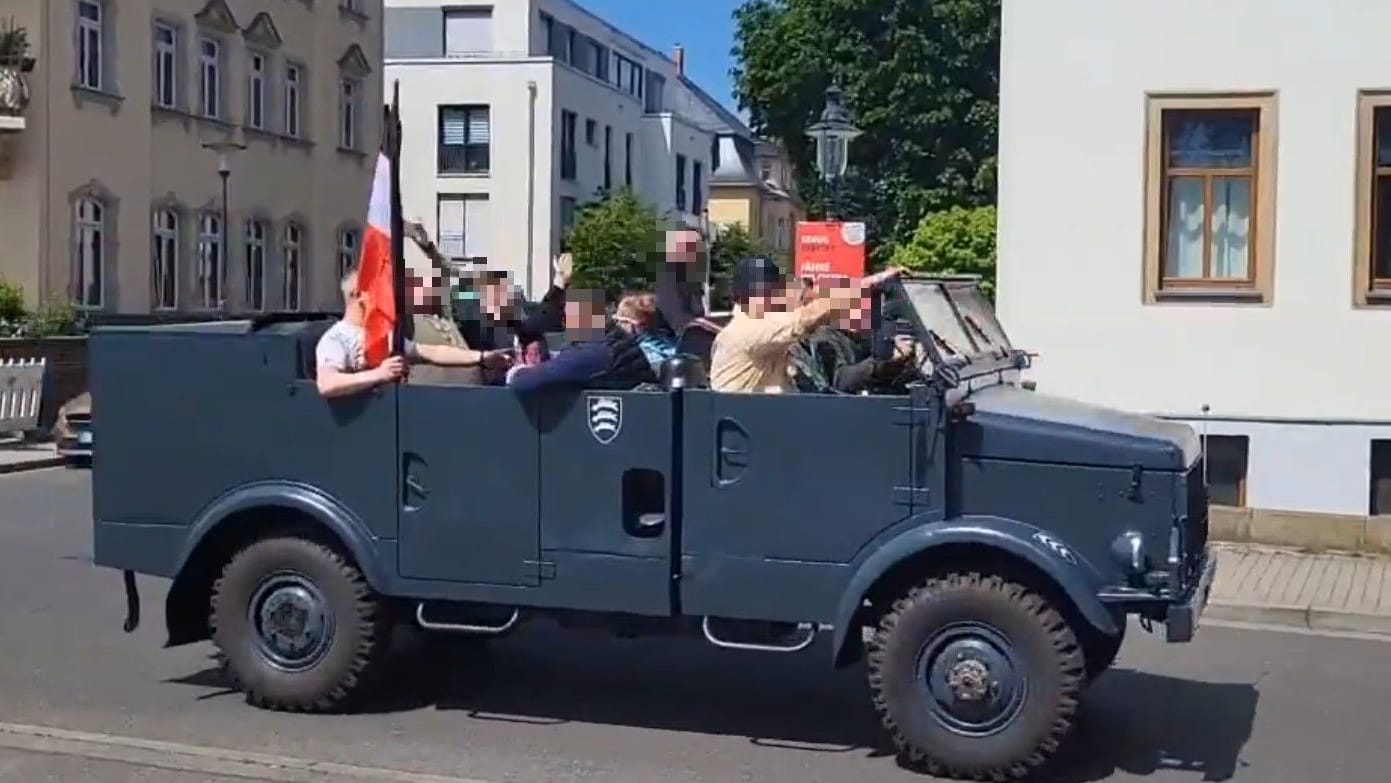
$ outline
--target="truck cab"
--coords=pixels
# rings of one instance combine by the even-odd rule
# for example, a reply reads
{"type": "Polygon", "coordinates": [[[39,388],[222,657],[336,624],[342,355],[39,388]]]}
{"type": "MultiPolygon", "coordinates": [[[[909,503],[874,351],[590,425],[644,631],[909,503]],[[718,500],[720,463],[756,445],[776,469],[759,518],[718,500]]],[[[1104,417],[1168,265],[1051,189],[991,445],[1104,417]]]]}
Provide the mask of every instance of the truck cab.
{"type": "Polygon", "coordinates": [[[1212,579],[1200,443],[1190,427],[1049,396],[1020,379],[1031,357],[1012,345],[974,281],[908,276],[881,291],[875,332],[883,349],[912,351],[900,378],[864,394],[737,394],[706,389],[699,361],[670,359],[661,388],[519,394],[506,387],[394,384],[350,398],[324,400],[314,387],[314,345],[333,319],[316,316],[97,330],[91,338],[91,389],[102,446],[93,464],[94,549],[97,565],[123,570],[133,601],[135,573],[171,579],[164,617],[171,646],[212,639],[250,703],[277,710],[336,710],[380,684],[388,637],[396,623],[478,640],[500,637],[535,617],[629,634],[686,634],[704,643],[765,654],[824,654],[834,667],[862,661],[884,726],[906,759],[933,773],[977,777],[1031,770],[1044,762],[1071,728],[1082,688],[1113,662],[1131,614],[1164,625],[1169,642],[1191,640],[1212,579]]]}

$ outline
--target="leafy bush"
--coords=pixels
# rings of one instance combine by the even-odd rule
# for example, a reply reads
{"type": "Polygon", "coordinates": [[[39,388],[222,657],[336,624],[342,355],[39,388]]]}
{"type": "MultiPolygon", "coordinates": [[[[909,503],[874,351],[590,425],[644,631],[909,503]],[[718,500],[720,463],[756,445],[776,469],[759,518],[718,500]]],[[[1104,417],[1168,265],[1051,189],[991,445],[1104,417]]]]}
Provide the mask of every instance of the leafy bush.
{"type": "Polygon", "coordinates": [[[753,238],[743,223],[735,223],[720,228],[710,247],[710,308],[715,311],[726,310],[730,308],[729,282],[734,267],[739,259],[747,257],[763,257],[773,259],[785,269],[790,268],[786,258],[753,238]]]}
{"type": "Polygon", "coordinates": [[[602,290],[613,297],[628,288],[652,286],[657,260],[663,248],[661,217],[655,210],[645,204],[629,189],[623,189],[580,208],[573,226],[565,239],[565,244],[573,255],[573,287],[602,290]]]}
{"type": "Polygon", "coordinates": [[[71,304],[64,302],[48,304],[33,312],[26,311],[23,292],[19,286],[0,280],[0,337],[45,337],[81,334],[84,325],[82,315],[71,304]]]}
{"type": "Polygon", "coordinates": [[[937,274],[967,274],[980,276],[983,291],[993,299],[996,276],[996,208],[992,206],[970,208],[954,207],[948,210],[929,214],[922,219],[908,242],[896,248],[891,263],[909,270],[937,274]]]}

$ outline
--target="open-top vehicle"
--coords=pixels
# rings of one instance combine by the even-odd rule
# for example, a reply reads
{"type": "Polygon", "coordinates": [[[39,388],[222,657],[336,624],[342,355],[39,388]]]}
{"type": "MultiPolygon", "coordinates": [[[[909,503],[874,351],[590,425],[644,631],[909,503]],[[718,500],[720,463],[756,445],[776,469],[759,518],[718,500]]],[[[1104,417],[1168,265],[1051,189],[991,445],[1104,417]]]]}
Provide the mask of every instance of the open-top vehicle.
{"type": "Polygon", "coordinates": [[[393,623],[479,638],[502,636],[538,615],[627,634],[684,633],[721,647],[783,655],[821,649],[835,667],[864,659],[875,705],[902,755],[932,771],[973,778],[1020,777],[1044,763],[1073,726],[1081,691],[1117,656],[1129,614],[1164,623],[1169,642],[1191,640],[1212,579],[1200,443],[1190,427],[1044,395],[1019,381],[1029,357],[1013,345],[972,282],[908,277],[887,287],[881,309],[920,344],[920,360],[893,385],[866,395],[744,395],[704,389],[699,364],[678,355],[664,368],[664,390],[555,393],[524,399],[506,388],[403,384],[328,402],[315,393],[313,347],[331,320],[319,317],[100,329],[91,337],[91,384],[102,448],[95,458],[93,490],[96,563],[123,570],[134,606],[134,572],[172,579],[164,616],[171,646],[212,638],[250,702],[271,709],[315,711],[343,708],[377,681],[393,623]]]}

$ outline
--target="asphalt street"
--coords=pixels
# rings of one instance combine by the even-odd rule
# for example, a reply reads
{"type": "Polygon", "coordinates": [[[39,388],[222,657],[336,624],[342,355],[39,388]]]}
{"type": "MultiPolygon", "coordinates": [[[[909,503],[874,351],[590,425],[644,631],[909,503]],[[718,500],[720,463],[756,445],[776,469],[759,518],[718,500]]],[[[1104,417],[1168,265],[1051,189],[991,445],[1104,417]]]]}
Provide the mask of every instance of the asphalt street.
{"type": "MultiPolygon", "coordinates": [[[[393,688],[363,713],[344,716],[285,715],[251,709],[217,677],[207,644],[162,650],[163,583],[142,579],[144,625],[132,635],[122,633],[123,601],[119,574],[91,566],[89,474],[61,468],[0,477],[0,781],[115,781],[346,780],[494,783],[613,783],[767,781],[771,783],[883,783],[926,779],[900,768],[884,749],[859,668],[833,673],[821,646],[791,657],[738,653],[678,640],[614,640],[602,635],[531,626],[483,655],[429,665],[403,651],[393,669],[393,688]]],[[[1207,781],[1384,783],[1391,759],[1386,727],[1391,714],[1391,644],[1371,640],[1206,626],[1192,645],[1168,646],[1134,628],[1116,668],[1102,677],[1084,702],[1083,723],[1051,781],[1207,781]]]]}

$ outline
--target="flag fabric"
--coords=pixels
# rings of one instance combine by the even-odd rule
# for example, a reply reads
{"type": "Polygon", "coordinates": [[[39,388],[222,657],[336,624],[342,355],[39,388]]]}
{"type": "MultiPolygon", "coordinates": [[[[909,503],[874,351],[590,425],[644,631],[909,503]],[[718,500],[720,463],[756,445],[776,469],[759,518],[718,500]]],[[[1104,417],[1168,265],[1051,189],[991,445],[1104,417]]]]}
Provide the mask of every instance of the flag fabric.
{"type": "Polygon", "coordinates": [[[355,283],[356,291],[363,299],[366,309],[364,324],[365,337],[364,350],[366,365],[373,368],[379,365],[391,354],[391,339],[397,319],[392,247],[391,182],[391,164],[386,154],[381,152],[378,157],[371,193],[361,256],[355,283]]]}

